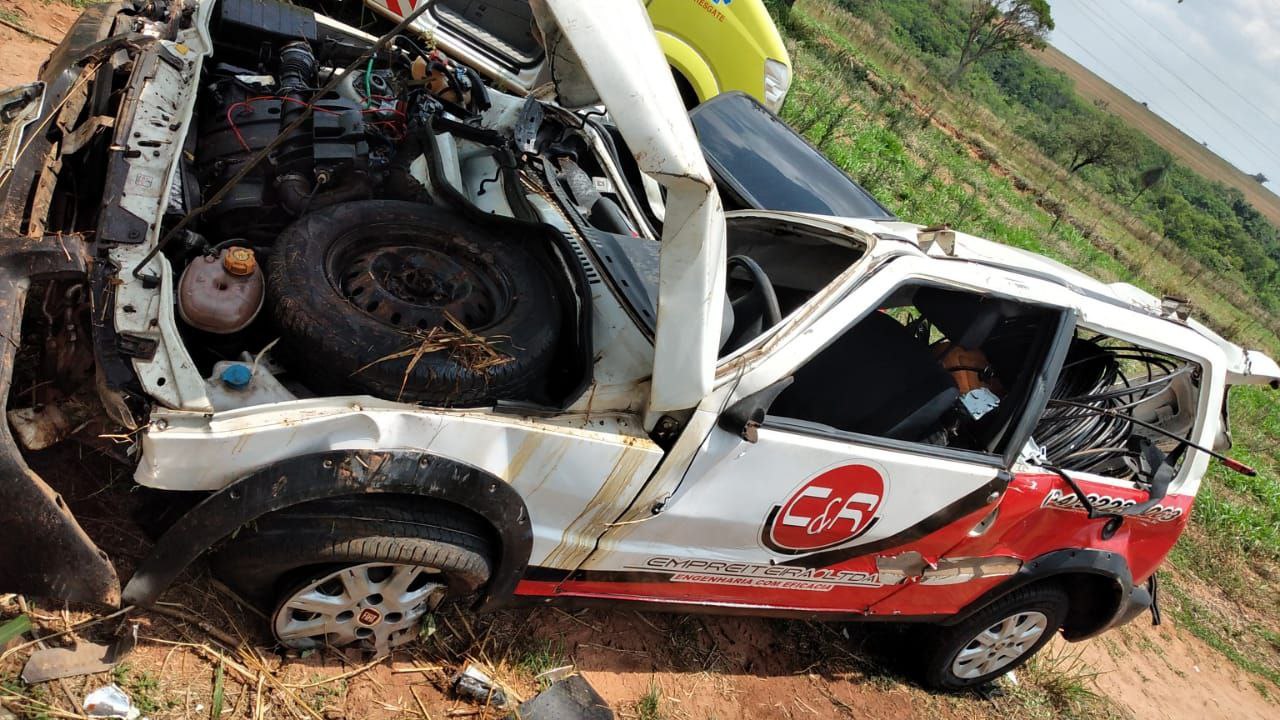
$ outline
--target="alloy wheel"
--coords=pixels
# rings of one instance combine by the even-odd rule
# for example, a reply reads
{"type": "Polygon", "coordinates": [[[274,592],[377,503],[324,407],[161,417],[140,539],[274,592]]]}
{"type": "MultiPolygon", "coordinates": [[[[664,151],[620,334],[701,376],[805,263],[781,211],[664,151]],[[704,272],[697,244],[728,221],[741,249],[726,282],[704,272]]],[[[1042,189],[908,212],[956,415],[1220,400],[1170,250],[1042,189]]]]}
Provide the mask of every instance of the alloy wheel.
{"type": "Polygon", "coordinates": [[[418,622],[438,605],[446,592],[443,576],[435,569],[412,565],[383,563],[365,563],[344,568],[310,581],[293,591],[279,606],[273,618],[273,629],[278,640],[285,646],[302,649],[329,646],[359,645],[384,656],[392,647],[414,639],[418,622]]]}
{"type": "Polygon", "coordinates": [[[989,674],[1013,663],[1033,648],[1046,631],[1049,619],[1043,613],[1036,611],[1026,611],[1014,614],[986,628],[963,647],[956,656],[951,666],[952,674],[963,679],[971,679],[989,674]]]}

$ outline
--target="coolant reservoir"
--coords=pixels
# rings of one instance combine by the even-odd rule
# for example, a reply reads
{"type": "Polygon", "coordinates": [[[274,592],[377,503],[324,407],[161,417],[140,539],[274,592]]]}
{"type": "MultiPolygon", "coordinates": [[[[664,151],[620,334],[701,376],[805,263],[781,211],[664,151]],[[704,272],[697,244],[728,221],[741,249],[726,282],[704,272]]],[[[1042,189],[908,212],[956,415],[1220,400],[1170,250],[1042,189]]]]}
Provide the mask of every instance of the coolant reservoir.
{"type": "Polygon", "coordinates": [[[244,247],[232,246],[222,250],[217,256],[203,256],[192,261],[183,272],[178,287],[178,308],[182,319],[194,328],[216,334],[227,334],[240,331],[252,322],[262,307],[265,294],[265,280],[252,250],[244,247]]]}

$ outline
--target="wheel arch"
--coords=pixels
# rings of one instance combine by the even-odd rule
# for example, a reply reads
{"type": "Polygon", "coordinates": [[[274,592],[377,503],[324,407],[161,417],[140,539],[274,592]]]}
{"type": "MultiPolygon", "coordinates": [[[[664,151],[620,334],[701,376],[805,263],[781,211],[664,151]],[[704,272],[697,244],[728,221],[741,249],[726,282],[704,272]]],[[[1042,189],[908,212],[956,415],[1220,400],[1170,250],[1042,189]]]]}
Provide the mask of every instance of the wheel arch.
{"type": "Polygon", "coordinates": [[[1019,589],[1041,583],[1059,583],[1066,591],[1070,600],[1067,617],[1063,625],[1063,636],[1072,642],[1094,636],[1132,617],[1132,613],[1126,613],[1127,601],[1135,592],[1131,573],[1126,560],[1120,553],[1093,549],[1065,549],[1047,553],[1025,563],[1017,573],[979,597],[942,624],[956,625],[999,599],[1019,589]]]}
{"type": "Polygon", "coordinates": [[[671,69],[687,83],[700,102],[707,100],[720,92],[720,85],[712,69],[704,57],[692,46],[683,39],[659,29],[656,33],[661,48],[671,69]]]}
{"type": "Polygon", "coordinates": [[[268,514],[317,500],[357,496],[392,499],[397,496],[409,495],[463,508],[491,526],[497,546],[491,578],[481,604],[482,610],[500,606],[513,595],[516,584],[524,574],[532,547],[532,529],[526,505],[517,491],[496,476],[462,462],[415,450],[383,451],[352,450],[310,454],[282,460],[258,470],[213,493],[183,515],[165,532],[128,582],[123,594],[125,604],[152,605],[190,564],[240,528],[268,514]]]}
{"type": "Polygon", "coordinates": [[[691,110],[701,103],[697,92],[689,81],[681,71],[673,66],[671,66],[671,72],[678,91],[687,109],[691,110]]]}

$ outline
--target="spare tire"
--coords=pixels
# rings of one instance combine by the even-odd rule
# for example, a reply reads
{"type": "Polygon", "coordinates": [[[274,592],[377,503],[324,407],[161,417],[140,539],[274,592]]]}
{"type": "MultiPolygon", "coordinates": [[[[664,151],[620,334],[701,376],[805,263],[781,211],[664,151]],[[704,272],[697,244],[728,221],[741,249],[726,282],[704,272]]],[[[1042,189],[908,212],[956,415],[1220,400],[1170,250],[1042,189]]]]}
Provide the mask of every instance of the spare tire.
{"type": "Polygon", "coordinates": [[[501,399],[536,399],[553,357],[559,333],[561,313],[554,284],[532,248],[513,237],[439,207],[401,201],[373,200],[340,204],[311,213],[284,229],[269,260],[269,291],[284,346],[294,370],[316,391],[338,394],[354,392],[439,406],[479,406],[501,399]]]}

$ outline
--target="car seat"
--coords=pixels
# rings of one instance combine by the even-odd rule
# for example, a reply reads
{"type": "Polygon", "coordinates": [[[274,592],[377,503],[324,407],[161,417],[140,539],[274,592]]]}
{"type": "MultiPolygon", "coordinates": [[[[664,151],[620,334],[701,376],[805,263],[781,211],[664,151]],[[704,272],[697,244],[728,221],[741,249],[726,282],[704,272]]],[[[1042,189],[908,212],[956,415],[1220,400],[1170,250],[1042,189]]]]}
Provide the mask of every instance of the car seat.
{"type": "Polygon", "coordinates": [[[907,441],[922,440],[936,432],[959,398],[959,393],[950,375],[935,360],[924,342],[886,313],[874,312],[850,329],[796,372],[794,384],[782,393],[770,408],[769,414],[825,424],[845,431],[907,441]]]}

